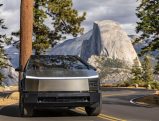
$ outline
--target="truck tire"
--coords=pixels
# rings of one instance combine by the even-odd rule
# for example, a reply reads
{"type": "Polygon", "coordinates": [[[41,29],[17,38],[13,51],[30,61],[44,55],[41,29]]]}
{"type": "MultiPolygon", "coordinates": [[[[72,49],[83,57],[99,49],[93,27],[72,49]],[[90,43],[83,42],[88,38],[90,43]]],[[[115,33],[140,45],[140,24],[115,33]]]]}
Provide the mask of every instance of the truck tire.
{"type": "Polygon", "coordinates": [[[33,115],[34,110],[33,110],[32,106],[25,106],[24,102],[24,98],[21,92],[20,93],[20,97],[19,104],[20,116],[23,117],[32,117],[33,115]]]}
{"type": "Polygon", "coordinates": [[[24,115],[24,99],[20,91],[19,105],[20,115],[22,118],[24,115]]]}
{"type": "Polygon", "coordinates": [[[95,106],[89,106],[85,107],[85,110],[88,116],[98,116],[100,114],[102,107],[102,99],[100,98],[99,102],[97,102],[95,106]]]}

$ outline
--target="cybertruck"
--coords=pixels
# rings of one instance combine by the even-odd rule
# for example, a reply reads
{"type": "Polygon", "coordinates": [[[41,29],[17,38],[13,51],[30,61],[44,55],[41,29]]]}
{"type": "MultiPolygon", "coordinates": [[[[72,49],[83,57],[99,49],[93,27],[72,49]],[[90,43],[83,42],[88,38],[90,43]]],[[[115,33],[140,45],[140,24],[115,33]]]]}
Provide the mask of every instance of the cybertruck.
{"type": "MultiPolygon", "coordinates": [[[[72,108],[79,107],[85,107],[85,110],[88,115],[92,116],[96,116],[100,114],[102,102],[101,104],[101,95],[99,77],[95,70],[96,69],[76,56],[56,55],[42,55],[38,56],[32,55],[28,61],[25,68],[23,72],[23,79],[19,81],[19,89],[20,95],[19,104],[20,112],[21,116],[32,116],[34,111],[34,110],[38,109],[64,107],[72,108]]],[[[16,71],[20,71],[22,69],[18,68],[17,67],[16,71]]]]}

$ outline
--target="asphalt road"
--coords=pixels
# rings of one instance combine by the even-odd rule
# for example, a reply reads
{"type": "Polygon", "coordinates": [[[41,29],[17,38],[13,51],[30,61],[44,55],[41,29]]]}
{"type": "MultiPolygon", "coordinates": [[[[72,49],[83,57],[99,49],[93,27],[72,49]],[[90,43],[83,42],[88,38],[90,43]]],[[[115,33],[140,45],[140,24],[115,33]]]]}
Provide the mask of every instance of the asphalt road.
{"type": "MultiPolygon", "coordinates": [[[[104,88],[103,91],[103,100],[102,113],[98,116],[97,117],[91,116],[87,116],[83,109],[84,108],[78,108],[69,110],[67,109],[60,109],[48,110],[38,111],[36,112],[34,117],[28,118],[23,118],[19,117],[19,114],[18,105],[14,104],[16,105],[6,106],[0,107],[0,121],[121,121],[125,120],[130,121],[159,121],[159,107],[147,107],[137,106],[133,104],[129,103],[131,99],[145,95],[148,95],[153,93],[153,91],[149,91],[141,89],[131,89],[111,88],[104,88]]],[[[2,95],[0,94],[0,96],[4,96],[2,95]]]]}
{"type": "Polygon", "coordinates": [[[154,91],[149,91],[141,89],[107,89],[107,91],[104,91],[105,97],[104,95],[103,102],[103,109],[102,113],[105,114],[122,119],[124,119],[130,121],[159,121],[159,107],[148,107],[138,106],[130,103],[130,100],[134,98],[141,97],[145,95],[148,95],[154,93],[154,91]]]}

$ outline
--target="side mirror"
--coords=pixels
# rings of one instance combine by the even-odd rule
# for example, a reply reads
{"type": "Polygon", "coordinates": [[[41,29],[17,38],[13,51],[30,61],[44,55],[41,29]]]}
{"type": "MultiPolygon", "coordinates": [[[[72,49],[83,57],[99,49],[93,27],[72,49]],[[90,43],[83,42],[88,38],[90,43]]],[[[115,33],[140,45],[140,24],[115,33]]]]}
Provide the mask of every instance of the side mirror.
{"type": "Polygon", "coordinates": [[[15,71],[22,72],[23,71],[22,66],[21,64],[19,67],[15,69],[15,71]]]}

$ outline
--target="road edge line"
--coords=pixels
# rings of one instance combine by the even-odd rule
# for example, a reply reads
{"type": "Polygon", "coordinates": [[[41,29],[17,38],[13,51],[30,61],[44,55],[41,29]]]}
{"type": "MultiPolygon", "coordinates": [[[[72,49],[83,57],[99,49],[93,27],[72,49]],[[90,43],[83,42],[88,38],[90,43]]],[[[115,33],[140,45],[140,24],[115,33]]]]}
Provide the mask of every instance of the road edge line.
{"type": "Polygon", "coordinates": [[[136,100],[144,97],[146,96],[139,96],[141,97],[137,97],[130,100],[130,103],[138,106],[145,107],[153,107],[149,104],[141,104],[135,101],[136,100]]]}

